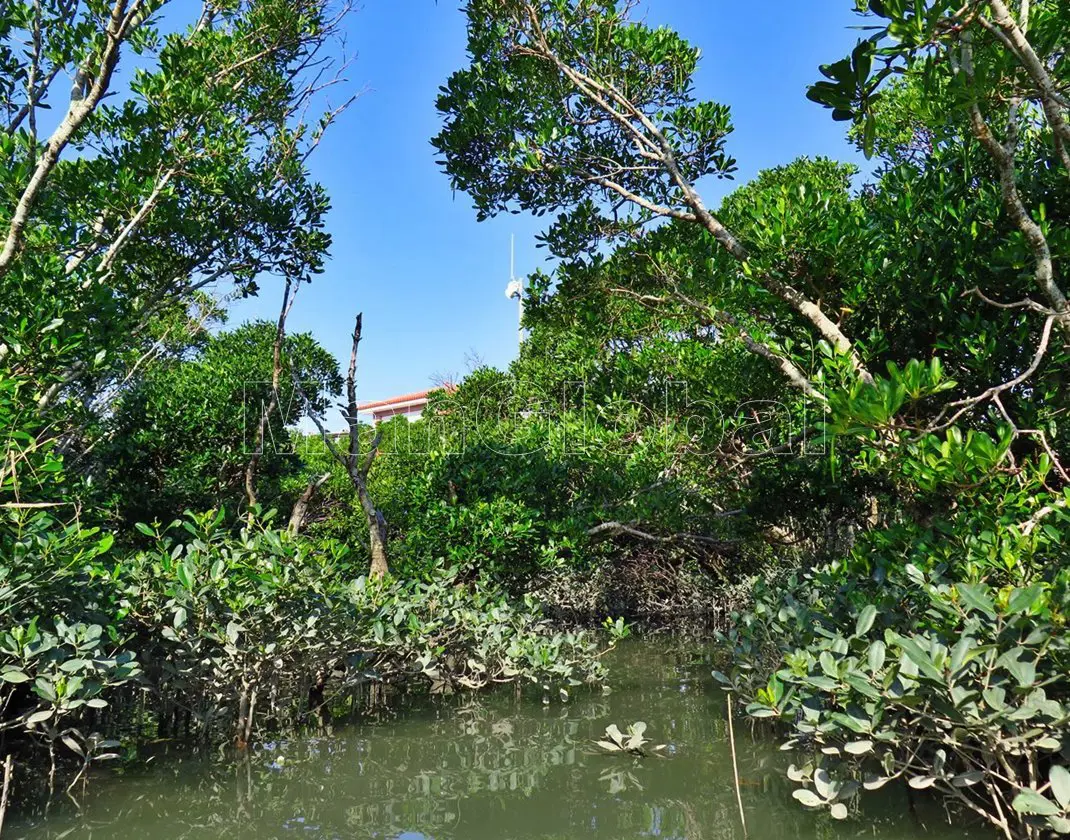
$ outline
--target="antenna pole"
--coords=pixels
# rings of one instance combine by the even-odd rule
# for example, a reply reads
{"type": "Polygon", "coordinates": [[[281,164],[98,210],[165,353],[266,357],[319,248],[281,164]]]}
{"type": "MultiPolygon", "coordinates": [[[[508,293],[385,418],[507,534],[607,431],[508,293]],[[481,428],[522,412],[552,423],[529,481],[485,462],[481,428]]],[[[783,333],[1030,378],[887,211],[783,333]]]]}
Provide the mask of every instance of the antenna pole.
{"type": "Polygon", "coordinates": [[[515,277],[515,234],[511,234],[510,251],[510,283],[516,283],[518,307],[518,347],[523,344],[524,338],[523,320],[524,308],[524,300],[523,296],[524,292],[523,281],[519,280],[515,277]]]}

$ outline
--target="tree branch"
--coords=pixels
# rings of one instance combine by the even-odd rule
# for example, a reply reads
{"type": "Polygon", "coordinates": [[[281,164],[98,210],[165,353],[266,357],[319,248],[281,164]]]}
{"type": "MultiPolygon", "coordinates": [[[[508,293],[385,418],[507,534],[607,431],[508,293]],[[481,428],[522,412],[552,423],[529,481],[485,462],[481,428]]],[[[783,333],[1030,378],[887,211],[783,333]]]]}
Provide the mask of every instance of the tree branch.
{"type": "Polygon", "coordinates": [[[1058,146],[1064,166],[1070,174],[1070,127],[1063,114],[1057,90],[1044,64],[1034,50],[1027,37],[1026,32],[1028,25],[1027,10],[1023,16],[1024,28],[1015,21],[1003,0],[989,0],[989,5],[995,22],[1012,46],[1014,53],[1037,87],[1042,107],[1050,127],[1058,140],[1058,146]]]}
{"type": "Polygon", "coordinates": [[[297,290],[293,285],[293,280],[288,277],[285,282],[283,299],[278,319],[273,349],[273,359],[271,391],[267,405],[262,410],[257,429],[255,443],[245,470],[244,484],[248,506],[252,517],[252,509],[258,502],[255,488],[257,468],[262,457],[268,423],[273,413],[277,410],[282,366],[282,353],[286,335],[286,321],[296,298],[297,290]]]}
{"type": "Polygon", "coordinates": [[[9,271],[21,246],[24,230],[49,177],[70,140],[94,110],[108,89],[119,58],[121,45],[142,6],[143,0],[134,0],[127,9],[127,0],[115,0],[105,32],[105,44],[95,73],[90,74],[84,68],[79,71],[76,86],[91,78],[88,88],[73,94],[66,114],[47,142],[30,179],[15,207],[0,255],[0,279],[9,271]]]}
{"type": "MultiPolygon", "coordinates": [[[[1008,130],[1008,145],[1003,144],[995,137],[976,100],[969,104],[968,112],[972,132],[991,157],[997,168],[1004,205],[1011,219],[1022,233],[1033,255],[1034,261],[1034,281],[1056,312],[1060,329],[1070,334],[1070,304],[1055,279],[1051,249],[1042,228],[1034,220],[1026,208],[1018,188],[1014,146],[1010,141],[1016,141],[1016,107],[1011,109],[1008,130]]],[[[972,85],[974,79],[972,48],[970,33],[966,30],[961,37],[962,60],[955,69],[961,69],[972,85]]]]}
{"type": "MultiPolygon", "coordinates": [[[[517,46],[518,50],[552,64],[573,87],[634,138],[641,156],[659,163],[683,197],[691,212],[663,207],[639,196],[608,178],[588,178],[642,208],[660,215],[701,224],[720,246],[742,264],[748,261],[749,253],[741,241],[707,208],[698,192],[682,171],[672,144],[656,123],[610,81],[597,79],[566,62],[552,47],[542,28],[537,7],[526,1],[524,8],[530,24],[529,35],[533,43],[517,46]]],[[[760,282],[814,326],[826,341],[849,358],[853,368],[863,381],[871,384],[872,378],[850,341],[837,324],[822,311],[820,306],[789,285],[764,277],[760,282]]]]}
{"type": "Polygon", "coordinates": [[[358,350],[362,334],[362,314],[357,314],[352,340],[351,354],[346,378],[347,396],[345,415],[348,426],[349,439],[347,452],[343,453],[337,446],[325,428],[321,417],[312,404],[299,381],[296,370],[292,370],[294,385],[306,406],[307,413],[319,430],[321,438],[334,459],[345,468],[360,502],[368,526],[371,561],[370,575],[375,578],[383,578],[389,571],[387,548],[387,522],[374,503],[367,487],[367,476],[381,442],[382,432],[378,429],[364,458],[360,458],[359,425],[356,392],[356,377],[358,350]]]}

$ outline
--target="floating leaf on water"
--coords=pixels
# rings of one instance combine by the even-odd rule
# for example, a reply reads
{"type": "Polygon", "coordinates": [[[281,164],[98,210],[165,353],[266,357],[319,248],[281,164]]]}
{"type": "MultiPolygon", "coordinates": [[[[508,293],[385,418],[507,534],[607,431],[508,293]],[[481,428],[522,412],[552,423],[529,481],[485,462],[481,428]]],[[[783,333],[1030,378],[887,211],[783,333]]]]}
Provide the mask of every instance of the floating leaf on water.
{"type": "Polygon", "coordinates": [[[792,795],[795,799],[805,806],[812,808],[820,807],[824,804],[823,800],[810,790],[804,788],[795,790],[792,795]]]}
{"type": "Polygon", "coordinates": [[[809,772],[804,768],[801,769],[792,764],[787,768],[787,777],[794,782],[800,782],[809,777],[809,772]]]}

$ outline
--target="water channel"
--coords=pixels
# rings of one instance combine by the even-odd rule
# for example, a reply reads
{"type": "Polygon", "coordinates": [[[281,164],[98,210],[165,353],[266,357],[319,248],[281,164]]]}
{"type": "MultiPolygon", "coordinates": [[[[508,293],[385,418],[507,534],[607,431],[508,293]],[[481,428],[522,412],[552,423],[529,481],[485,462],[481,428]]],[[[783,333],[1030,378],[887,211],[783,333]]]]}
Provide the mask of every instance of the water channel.
{"type": "MultiPolygon", "coordinates": [[[[567,702],[505,690],[478,695],[407,699],[370,712],[356,722],[259,746],[243,761],[222,753],[195,757],[175,745],[157,744],[150,760],[134,767],[98,771],[85,793],[77,790],[78,806],[64,799],[45,813],[10,814],[3,837],[25,840],[225,840],[290,838],[368,840],[550,840],[665,838],[669,840],[728,840],[743,837],[735,794],[722,695],[710,676],[710,665],[699,647],[671,640],[630,640],[611,655],[612,688],[609,693],[579,691],[567,702]],[[601,753],[592,743],[611,722],[623,727],[639,719],[648,723],[647,736],[666,745],[663,757],[636,758],[601,753]]],[[[861,812],[841,824],[797,804],[782,771],[791,758],[737,719],[741,789],[750,839],[868,838],[875,840],[986,838],[992,835],[931,801],[912,805],[905,789],[890,786],[863,799],[861,812]]]]}

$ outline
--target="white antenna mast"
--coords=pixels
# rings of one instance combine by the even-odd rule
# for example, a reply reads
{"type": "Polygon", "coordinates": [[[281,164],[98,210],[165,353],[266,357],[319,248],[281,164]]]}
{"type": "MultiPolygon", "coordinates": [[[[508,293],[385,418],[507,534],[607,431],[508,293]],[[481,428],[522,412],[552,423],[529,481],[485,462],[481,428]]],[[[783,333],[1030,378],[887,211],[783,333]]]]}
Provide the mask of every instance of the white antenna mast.
{"type": "Polygon", "coordinates": [[[524,308],[523,291],[524,293],[523,281],[515,277],[515,235],[511,235],[510,252],[510,280],[504,293],[508,299],[516,299],[518,303],[518,345],[522,344],[524,340],[523,318],[524,308]]]}

